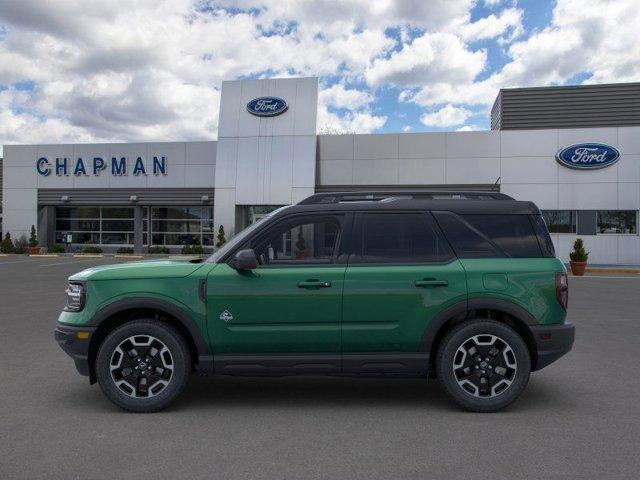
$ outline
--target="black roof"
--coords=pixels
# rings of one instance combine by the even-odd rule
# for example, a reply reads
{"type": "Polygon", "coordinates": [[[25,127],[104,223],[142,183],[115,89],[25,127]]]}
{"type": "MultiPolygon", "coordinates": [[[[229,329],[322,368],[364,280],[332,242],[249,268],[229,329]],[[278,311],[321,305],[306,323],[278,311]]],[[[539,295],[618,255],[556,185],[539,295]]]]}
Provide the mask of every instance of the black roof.
{"type": "Polygon", "coordinates": [[[282,214],[302,212],[359,211],[387,211],[418,210],[447,211],[462,214],[540,214],[539,208],[532,202],[515,200],[504,194],[493,192],[456,192],[430,191],[404,192],[345,192],[316,194],[282,211],[282,214]]]}

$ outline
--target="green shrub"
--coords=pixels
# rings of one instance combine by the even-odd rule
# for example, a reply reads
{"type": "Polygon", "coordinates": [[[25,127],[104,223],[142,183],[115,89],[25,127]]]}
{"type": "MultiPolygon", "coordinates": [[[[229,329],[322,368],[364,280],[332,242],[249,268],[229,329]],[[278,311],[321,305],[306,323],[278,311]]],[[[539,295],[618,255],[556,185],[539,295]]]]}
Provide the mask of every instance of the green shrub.
{"type": "Polygon", "coordinates": [[[56,244],[48,248],[48,253],[56,254],[59,253],[65,253],[66,250],[65,249],[64,245],[60,244],[56,244]]]}
{"type": "Polygon", "coordinates": [[[19,254],[23,254],[27,252],[28,242],[27,238],[25,235],[21,235],[14,243],[14,253],[19,254]]]}
{"type": "Polygon", "coordinates": [[[99,254],[103,253],[103,250],[99,247],[91,245],[87,246],[85,246],[82,251],[82,253],[89,254],[99,254]]]}
{"type": "Polygon", "coordinates": [[[570,254],[570,260],[574,262],[586,262],[590,253],[585,251],[583,240],[581,238],[577,238],[574,243],[573,250],[570,254]]]}
{"type": "Polygon", "coordinates": [[[187,255],[199,255],[204,253],[203,247],[198,244],[194,244],[196,245],[184,245],[181,253],[187,255]]]}
{"type": "Polygon", "coordinates": [[[217,241],[215,245],[218,248],[222,247],[226,242],[226,238],[224,229],[223,225],[220,225],[219,228],[217,235],[217,241]]]}
{"type": "Polygon", "coordinates": [[[31,228],[29,242],[29,247],[36,247],[38,246],[38,242],[36,230],[34,225],[32,225],[31,228]]]}
{"type": "Polygon", "coordinates": [[[6,254],[15,252],[14,251],[14,246],[9,232],[7,232],[5,236],[0,245],[0,251],[6,254]]]}
{"type": "Polygon", "coordinates": [[[170,252],[168,248],[164,246],[158,245],[153,245],[149,247],[148,252],[150,254],[169,254],[170,252]]]}
{"type": "Polygon", "coordinates": [[[132,254],[134,253],[134,249],[130,247],[121,247],[117,249],[116,253],[119,254],[132,254]]]}

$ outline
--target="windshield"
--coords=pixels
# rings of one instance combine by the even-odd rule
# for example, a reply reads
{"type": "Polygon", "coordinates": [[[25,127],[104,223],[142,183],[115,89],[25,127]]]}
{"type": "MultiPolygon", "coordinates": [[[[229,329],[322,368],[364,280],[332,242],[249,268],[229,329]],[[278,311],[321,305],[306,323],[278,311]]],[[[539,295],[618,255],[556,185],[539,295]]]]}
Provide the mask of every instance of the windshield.
{"type": "Polygon", "coordinates": [[[264,217],[244,229],[238,233],[224,245],[216,251],[207,259],[207,263],[218,263],[218,261],[238,246],[257,229],[264,224],[266,220],[270,219],[271,217],[289,207],[288,205],[277,209],[271,212],[264,217]]]}

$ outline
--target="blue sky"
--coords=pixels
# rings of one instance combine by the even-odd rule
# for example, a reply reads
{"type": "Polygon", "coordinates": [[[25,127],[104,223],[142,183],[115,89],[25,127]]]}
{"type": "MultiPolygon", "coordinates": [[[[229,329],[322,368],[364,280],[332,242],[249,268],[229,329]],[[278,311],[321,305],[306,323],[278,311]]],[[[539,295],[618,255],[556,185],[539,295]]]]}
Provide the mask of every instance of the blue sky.
{"type": "Polygon", "coordinates": [[[89,2],[81,0],[23,0],[0,4],[0,143],[187,140],[216,139],[221,81],[230,79],[293,76],[319,76],[318,131],[370,133],[472,130],[489,129],[489,110],[500,88],[527,86],[640,81],[640,42],[637,32],[640,16],[636,0],[392,0],[376,2],[364,0],[134,0],[125,8],[116,0],[89,2]]]}

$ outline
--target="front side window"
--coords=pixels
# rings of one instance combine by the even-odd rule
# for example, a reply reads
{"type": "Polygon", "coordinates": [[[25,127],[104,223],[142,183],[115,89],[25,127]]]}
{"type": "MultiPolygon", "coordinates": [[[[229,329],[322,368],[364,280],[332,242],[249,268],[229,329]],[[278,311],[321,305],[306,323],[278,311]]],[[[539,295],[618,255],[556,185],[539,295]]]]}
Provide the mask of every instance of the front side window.
{"type": "Polygon", "coordinates": [[[624,211],[605,210],[597,212],[597,232],[600,234],[637,234],[637,212],[628,210],[624,211]]]}
{"type": "Polygon", "coordinates": [[[353,263],[439,263],[449,260],[453,257],[453,253],[443,237],[437,230],[430,215],[426,213],[367,213],[359,216],[358,221],[359,225],[356,229],[359,246],[353,263]]]}
{"type": "Polygon", "coordinates": [[[260,265],[304,264],[331,263],[337,246],[340,229],[340,224],[338,219],[331,217],[312,217],[306,216],[291,220],[284,220],[280,222],[267,232],[245,247],[254,249],[260,265]]]}
{"type": "Polygon", "coordinates": [[[543,210],[542,214],[548,229],[550,233],[576,233],[577,225],[576,217],[577,218],[576,210],[543,210]]]}

